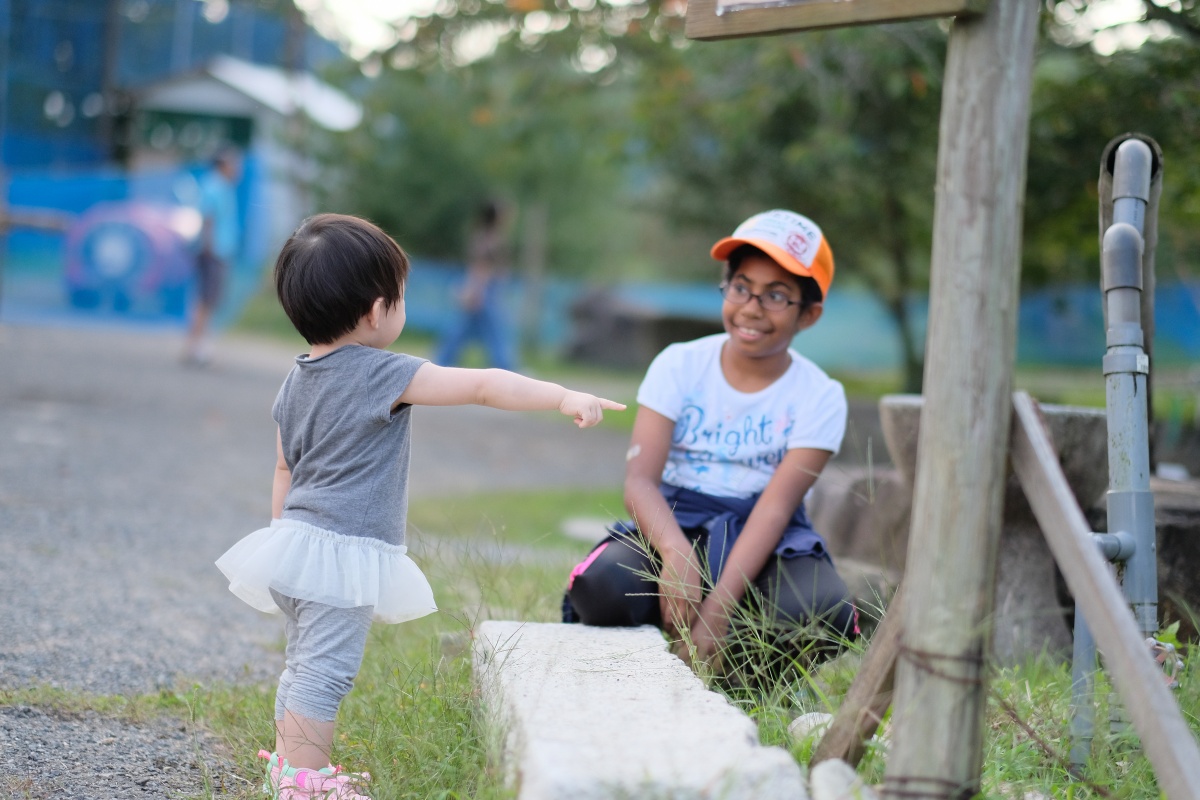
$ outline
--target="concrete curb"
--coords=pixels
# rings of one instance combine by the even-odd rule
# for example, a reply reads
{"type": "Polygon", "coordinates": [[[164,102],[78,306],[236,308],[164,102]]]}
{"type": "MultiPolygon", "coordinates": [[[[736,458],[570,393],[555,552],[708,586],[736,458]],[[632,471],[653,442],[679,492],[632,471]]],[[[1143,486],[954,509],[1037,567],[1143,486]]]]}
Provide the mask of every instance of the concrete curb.
{"type": "Polygon", "coordinates": [[[668,652],[662,634],[655,628],[600,628],[578,625],[492,621],[480,624],[473,647],[474,673],[488,723],[495,736],[496,754],[520,800],[615,800],[619,798],[690,800],[808,800],[801,769],[785,749],[760,745],[754,722],[719,695],[708,690],[684,663],[668,652]]]}

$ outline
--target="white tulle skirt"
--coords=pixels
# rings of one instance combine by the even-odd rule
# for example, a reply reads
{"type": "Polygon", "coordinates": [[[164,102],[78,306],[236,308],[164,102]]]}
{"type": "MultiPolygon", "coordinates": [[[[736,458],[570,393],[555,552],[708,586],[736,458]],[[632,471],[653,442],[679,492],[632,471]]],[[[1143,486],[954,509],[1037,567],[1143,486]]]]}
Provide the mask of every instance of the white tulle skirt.
{"type": "Polygon", "coordinates": [[[256,609],[270,613],[281,613],[270,594],[271,588],[286,596],[344,608],[373,605],[375,619],[388,623],[404,622],[436,611],[432,590],[421,570],[406,554],[408,548],[369,538],[345,536],[300,521],[274,519],[269,528],[256,530],[235,544],[215,562],[230,582],[230,591],[256,609]]]}

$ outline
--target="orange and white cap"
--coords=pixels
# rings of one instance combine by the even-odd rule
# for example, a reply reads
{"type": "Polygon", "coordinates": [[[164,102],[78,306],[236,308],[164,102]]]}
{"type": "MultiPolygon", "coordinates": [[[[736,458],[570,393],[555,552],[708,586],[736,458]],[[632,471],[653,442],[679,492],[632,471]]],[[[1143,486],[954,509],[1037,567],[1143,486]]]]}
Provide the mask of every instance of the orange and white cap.
{"type": "Polygon", "coordinates": [[[730,236],[720,240],[710,249],[713,259],[724,260],[739,246],[750,245],[760,249],[786,270],[801,276],[813,278],[820,287],[824,296],[828,295],[834,272],[834,262],[832,252],[820,228],[805,216],[786,210],[777,209],[759,213],[742,222],[730,236]]]}

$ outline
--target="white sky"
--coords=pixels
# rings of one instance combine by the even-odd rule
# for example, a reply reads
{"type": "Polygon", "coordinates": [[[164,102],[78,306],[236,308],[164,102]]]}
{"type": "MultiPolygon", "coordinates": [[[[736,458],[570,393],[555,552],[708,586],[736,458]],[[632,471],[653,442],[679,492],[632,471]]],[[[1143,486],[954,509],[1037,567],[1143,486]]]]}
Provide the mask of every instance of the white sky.
{"type": "Polygon", "coordinates": [[[1140,19],[1142,15],[1142,3],[1138,0],[1108,0],[1093,7],[1086,16],[1088,25],[1098,31],[1093,40],[1093,48],[1103,54],[1109,54],[1120,49],[1134,49],[1140,46],[1149,38],[1161,39],[1171,35],[1169,26],[1162,22],[1153,22],[1147,25],[1122,25],[1122,23],[1140,19]]]}
{"type": "MultiPolygon", "coordinates": [[[[334,28],[351,43],[351,55],[360,58],[373,51],[392,44],[395,38],[390,23],[400,22],[411,16],[431,13],[439,0],[297,0],[298,4],[308,13],[314,24],[332,34],[334,28]]],[[[1102,3],[1096,4],[1086,17],[1086,26],[1098,30],[1139,18],[1141,14],[1141,0],[1108,0],[1102,3]]],[[[1125,26],[1113,31],[1100,32],[1094,44],[1099,52],[1111,52],[1116,49],[1135,47],[1157,32],[1144,26],[1125,26]]]]}
{"type": "Polygon", "coordinates": [[[317,27],[332,26],[351,43],[351,55],[360,58],[375,50],[385,47],[393,43],[395,38],[390,23],[401,22],[410,16],[430,14],[437,4],[437,0],[297,0],[297,5],[307,12],[317,27]]]}

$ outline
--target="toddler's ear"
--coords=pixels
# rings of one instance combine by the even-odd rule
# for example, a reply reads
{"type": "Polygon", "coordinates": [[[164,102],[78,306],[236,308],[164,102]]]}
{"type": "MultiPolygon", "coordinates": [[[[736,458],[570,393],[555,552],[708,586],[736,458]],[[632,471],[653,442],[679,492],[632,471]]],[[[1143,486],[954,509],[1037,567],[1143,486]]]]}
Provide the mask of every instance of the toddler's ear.
{"type": "Polygon", "coordinates": [[[797,321],[796,331],[797,333],[814,325],[821,317],[823,313],[823,303],[818,302],[812,304],[802,311],[797,321]]]}
{"type": "Polygon", "coordinates": [[[378,329],[385,313],[386,305],[384,298],[380,297],[374,301],[371,308],[365,317],[365,319],[370,328],[374,329],[378,329]]]}

